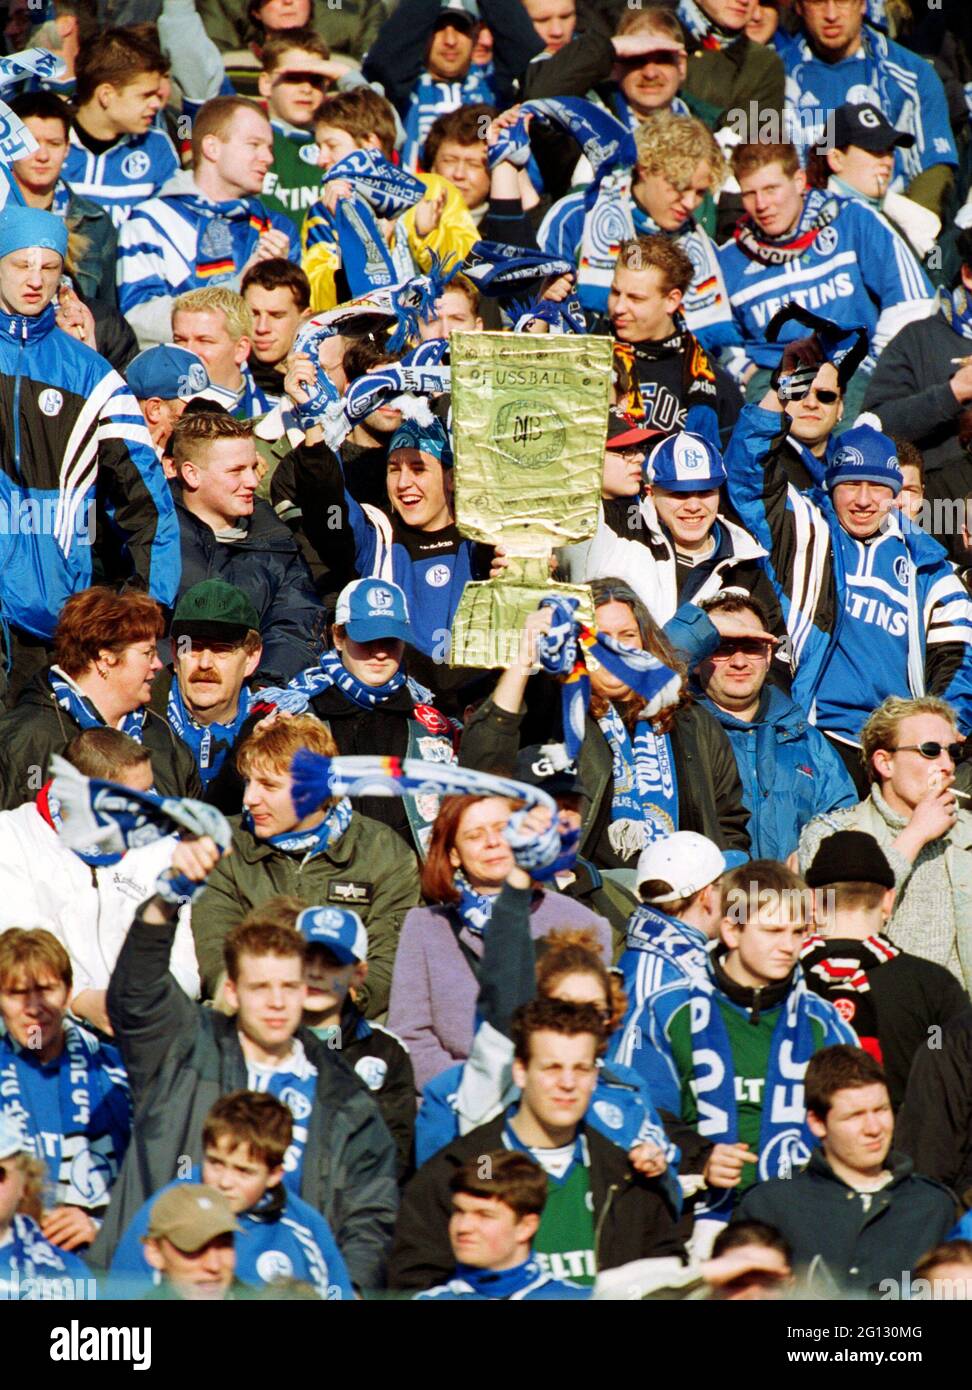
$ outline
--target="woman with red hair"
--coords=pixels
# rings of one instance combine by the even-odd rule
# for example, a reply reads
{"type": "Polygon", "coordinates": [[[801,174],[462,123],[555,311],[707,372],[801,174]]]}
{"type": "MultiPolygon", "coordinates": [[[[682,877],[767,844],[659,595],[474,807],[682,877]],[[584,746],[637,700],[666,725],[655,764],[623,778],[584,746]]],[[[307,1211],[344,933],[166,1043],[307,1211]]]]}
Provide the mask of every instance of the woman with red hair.
{"type": "Polygon", "coordinates": [[[608,923],[571,898],[535,887],[526,873],[515,865],[513,851],[503,834],[515,805],[504,797],[463,797],[444,798],[435,822],[422,875],[422,895],[429,906],[412,909],[405,918],[394,969],[388,1018],[389,1026],[408,1044],[419,1089],[444,1069],[467,1059],[474,1033],[479,963],[494,904],[508,881],[515,890],[514,909],[528,916],[530,934],[535,940],[558,928],[591,928],[599,941],[605,962],[610,963],[611,939],[608,923]]]}
{"type": "Polygon", "coordinates": [[[149,709],[152,680],[162,665],[157,654],[157,642],[166,629],[162,611],[154,599],[139,591],[117,593],[106,587],[93,587],[71,596],[62,608],[54,635],[54,663],[36,674],[22,692],[14,708],[0,718],[0,807],[10,810],[32,799],[44,782],[51,753],[61,753],[81,730],[102,726],[116,728],[136,739],[150,751],[155,789],[162,795],[201,797],[202,789],[191,753],[176,737],[165,721],[149,709]]]}

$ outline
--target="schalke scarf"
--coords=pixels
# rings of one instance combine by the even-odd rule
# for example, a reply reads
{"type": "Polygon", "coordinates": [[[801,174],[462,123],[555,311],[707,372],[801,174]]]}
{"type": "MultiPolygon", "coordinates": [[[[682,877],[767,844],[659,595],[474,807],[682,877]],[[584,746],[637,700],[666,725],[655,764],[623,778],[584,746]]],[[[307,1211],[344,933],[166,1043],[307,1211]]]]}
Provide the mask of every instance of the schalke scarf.
{"type": "Polygon", "coordinates": [[[593,204],[600,182],[618,168],[631,168],[636,161],[635,142],[630,130],[603,107],[582,98],[572,97],[551,97],[527,101],[521,106],[518,120],[514,126],[501,132],[492,153],[492,164],[504,159],[514,162],[521,156],[524,142],[527,138],[525,119],[528,115],[559,126],[578,142],[593,171],[593,182],[585,193],[585,206],[593,204]]]}
{"type": "Polygon", "coordinates": [[[451,369],[447,366],[424,362],[424,355],[417,349],[414,362],[408,358],[364,374],[352,383],[341,398],[325,407],[321,421],[325,439],[331,449],[337,451],[356,424],[386,401],[401,409],[404,418],[430,428],[434,419],[426,397],[449,391],[451,387],[451,369]]]}
{"type": "MultiPolygon", "coordinates": [[[[58,705],[68,713],[83,730],[106,726],[105,721],[89,698],[83,695],[73,681],[55,665],[48,670],[48,681],[58,705]]],[[[145,715],[144,707],[125,715],[120,727],[121,731],[141,744],[145,715]]]]}
{"type": "Polygon", "coordinates": [[[585,735],[587,709],[590,699],[589,660],[599,663],[646,701],[643,717],[649,718],[675,702],[681,689],[681,678],[648,652],[624,647],[612,638],[585,628],[575,616],[579,600],[549,595],[537,607],[552,609],[553,619],[550,630],[537,638],[537,658],[543,670],[561,679],[564,740],[569,761],[576,761],[585,735]]]}
{"type": "MultiPolygon", "coordinates": [[[[173,679],[168,698],[166,715],[167,721],[178,738],[190,748],[204,787],[208,785],[219,772],[244,723],[249,716],[254,697],[245,685],[240,689],[237,715],[230,723],[199,724],[185,707],[177,678],[173,679]]],[[[266,699],[261,691],[260,700],[266,699]]]]}
{"type": "MultiPolygon", "coordinates": [[[[33,78],[39,79],[43,82],[55,82],[66,74],[66,64],[58,55],[46,49],[35,47],[17,53],[0,57],[0,92],[7,93],[33,78]]],[[[36,149],[35,143],[29,152],[36,149]]],[[[22,157],[18,153],[13,158],[22,157]]]]}
{"type": "Polygon", "coordinates": [[[406,138],[402,153],[402,163],[406,169],[415,170],[420,163],[426,138],[438,117],[452,112],[463,106],[494,103],[494,92],[486,74],[481,68],[472,67],[462,81],[439,81],[424,70],[412,89],[404,124],[406,138]]]}
{"type": "Polygon", "coordinates": [[[95,1209],[105,1206],[126,1150],[130,1131],[129,1089],[124,1069],[115,1049],[103,1047],[91,1034],[67,1019],[64,1024],[65,1047],[56,1063],[45,1067],[7,1037],[0,1044],[0,1113],[22,1129],[30,1154],[45,1161],[56,1187],[55,1203],[95,1209]]]}
{"type": "MultiPolygon", "coordinates": [[[[263,841],[289,854],[299,854],[308,859],[324,853],[345,834],[350,824],[353,809],[347,799],[343,797],[329,807],[322,821],[318,826],[305,830],[292,830],[268,837],[263,841]]],[[[247,830],[255,834],[252,819],[249,812],[244,812],[242,823],[247,830]]],[[[298,813],[300,819],[320,807],[322,799],[311,810],[298,813]]]]}
{"type": "Polygon", "coordinates": [[[62,1252],[45,1238],[38,1224],[33,1218],[22,1213],[14,1213],[9,1235],[0,1248],[0,1302],[27,1299],[74,1300],[80,1296],[76,1280],[84,1277],[84,1266],[79,1264],[77,1255],[62,1252]]]}
{"type": "Polygon", "coordinates": [[[698,7],[694,0],[679,0],[677,7],[678,18],[689,33],[705,51],[721,51],[743,36],[745,30],[726,30],[718,25],[698,7]]]}
{"type": "Polygon", "coordinates": [[[417,703],[432,705],[435,698],[428,689],[406,675],[401,667],[384,686],[368,686],[361,682],[344,666],[338,651],[330,650],[322,652],[318,666],[308,668],[298,674],[283,688],[261,689],[260,698],[269,700],[288,714],[305,713],[312,699],[335,686],[353,703],[363,709],[376,708],[406,685],[417,703]]]}
{"type": "Polygon", "coordinates": [[[518,864],[537,878],[549,876],[566,846],[558,827],[556,802],[544,790],[514,780],[447,763],[377,756],[341,756],[329,758],[301,749],[295,754],[291,767],[291,796],[296,813],[302,818],[330,797],[393,796],[441,796],[452,795],[497,796],[526,803],[522,810],[513,813],[505,832],[518,864]],[[538,836],[522,828],[527,811],[539,805],[551,811],[552,821],[547,831],[538,836]]]}
{"type": "Polygon", "coordinates": [[[950,292],[942,295],[942,312],[946,321],[953,330],[965,339],[972,339],[972,303],[965,287],[960,285],[950,292]]]}
{"type": "Polygon", "coordinates": [[[485,1299],[494,1300],[507,1300],[534,1284],[543,1280],[544,1273],[537,1258],[532,1257],[522,1264],[500,1271],[465,1265],[457,1264],[454,1279],[467,1286],[470,1291],[485,1299]]]}
{"type": "Polygon", "coordinates": [[[706,971],[708,963],[708,951],[686,934],[685,925],[664,912],[662,908],[642,902],[627,920],[626,947],[660,955],[672,961],[688,979],[706,971]]]}
{"type": "Polygon", "coordinates": [[[745,215],[736,226],[734,237],[739,247],[749,258],[767,266],[779,266],[794,261],[810,248],[820,232],[834,221],[840,210],[840,200],[823,190],[813,189],[807,193],[795,230],[784,239],[768,239],[751,217],[745,215]]]}
{"type": "MultiPolygon", "coordinates": [[[[808,989],[801,970],[796,969],[773,1032],[764,1087],[757,1172],[759,1180],[789,1177],[807,1161],[815,1141],[806,1124],[803,1076],[817,1045],[806,1005],[808,989]]],[[[700,1134],[716,1143],[732,1144],[738,1141],[738,1116],[735,1094],[735,1068],[728,1032],[718,1001],[719,993],[710,967],[703,976],[688,980],[695,1097],[698,1111],[696,1127],[700,1134]]],[[[696,1218],[727,1222],[734,1206],[734,1189],[708,1189],[705,1205],[697,1209],[696,1218]]]]}
{"type": "Polygon", "coordinates": [[[463,274],[474,282],[483,294],[500,297],[536,280],[571,273],[576,267],[566,259],[549,255],[537,249],[481,240],[474,244],[463,267],[463,274]]]}
{"type": "Polygon", "coordinates": [[[489,895],[480,893],[472,887],[462,870],[457,870],[453,879],[454,885],[460,895],[456,910],[464,926],[474,935],[482,938],[490,921],[493,908],[498,895],[489,895]]]}
{"type": "Polygon", "coordinates": [[[883,1058],[877,1027],[877,1015],[870,989],[869,973],[901,954],[900,950],[882,933],[859,941],[839,937],[839,955],[835,951],[835,939],[816,934],[807,938],[802,948],[800,958],[805,976],[812,981],[814,989],[831,1003],[844,1021],[852,1026],[860,1039],[860,1045],[881,1063],[883,1058]]]}
{"type": "Polygon", "coordinates": [[[352,197],[340,199],[332,215],[320,204],[321,217],[330,222],[341,252],[341,262],[352,296],[361,295],[373,287],[394,285],[397,277],[387,245],[376,218],[394,219],[422,199],[426,188],[417,178],[393,165],[376,150],[357,149],[331,166],[322,176],[322,186],[337,180],[348,181],[354,190],[352,197]]]}
{"type": "Polygon", "coordinates": [[[650,843],[665,838],[678,828],[678,789],[676,783],[670,736],[655,734],[648,719],[638,718],[634,740],[612,704],[609,708],[597,722],[611,749],[613,765],[613,792],[608,837],[614,851],[623,859],[629,859],[650,843]]]}

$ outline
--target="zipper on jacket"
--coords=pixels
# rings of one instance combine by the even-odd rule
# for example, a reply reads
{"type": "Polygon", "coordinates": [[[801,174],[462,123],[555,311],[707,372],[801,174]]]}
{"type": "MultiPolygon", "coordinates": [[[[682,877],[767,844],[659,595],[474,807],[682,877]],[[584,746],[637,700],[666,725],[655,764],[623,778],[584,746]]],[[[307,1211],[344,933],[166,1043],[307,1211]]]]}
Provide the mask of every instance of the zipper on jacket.
{"type": "Polygon", "coordinates": [[[758,987],[753,989],[753,1001],[749,1021],[752,1026],[758,1026],[760,1019],[761,996],[763,987],[758,987]]]}
{"type": "Polygon", "coordinates": [[[14,464],[18,477],[22,477],[21,458],[21,432],[20,409],[21,387],[24,359],[28,336],[26,316],[21,321],[21,327],[20,342],[14,384],[13,411],[14,437],[14,464]]]}
{"type": "Polygon", "coordinates": [[[595,1268],[599,1268],[599,1253],[601,1236],[606,1219],[612,1205],[615,1195],[619,1192],[620,1183],[612,1183],[607,1190],[606,1199],[597,1220],[594,1236],[594,1250],[595,1268]]]}

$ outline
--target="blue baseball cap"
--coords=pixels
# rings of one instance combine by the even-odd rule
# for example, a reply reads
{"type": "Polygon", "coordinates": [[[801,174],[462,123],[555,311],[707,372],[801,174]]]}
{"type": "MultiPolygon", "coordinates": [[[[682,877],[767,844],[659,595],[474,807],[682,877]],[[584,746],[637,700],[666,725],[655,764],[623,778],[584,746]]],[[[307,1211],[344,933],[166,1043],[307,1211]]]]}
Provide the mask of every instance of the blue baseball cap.
{"type": "Polygon", "coordinates": [[[21,250],[35,247],[56,252],[63,258],[67,255],[68,231],[64,219],[44,210],[21,206],[8,200],[0,219],[0,258],[21,250]]]}
{"type": "Polygon", "coordinates": [[[894,496],[898,495],[903,484],[903,477],[897,457],[894,441],[887,435],[867,425],[852,427],[839,437],[839,445],[825,472],[825,486],[829,492],[839,483],[869,482],[890,488],[894,496]]]}
{"type": "Polygon", "coordinates": [[[648,456],[645,468],[646,480],[651,484],[672,492],[699,492],[720,488],[726,481],[727,475],[721,454],[704,437],[690,432],[682,431],[662,441],[654,447],[648,456]]]}
{"type": "Polygon", "coordinates": [[[420,424],[414,420],[403,420],[393,435],[389,445],[389,454],[399,449],[415,449],[426,453],[436,458],[444,468],[452,469],[454,462],[453,452],[447,429],[438,418],[434,416],[430,424],[420,424]]]}
{"type": "Polygon", "coordinates": [[[309,945],[323,946],[344,964],[364,963],[367,959],[367,932],[359,915],[354,911],[332,907],[314,906],[306,909],[298,915],[296,926],[309,945]]]}
{"type": "Polygon", "coordinates": [[[210,387],[210,379],[205,365],[196,354],[172,344],[163,344],[143,350],[131,362],[125,374],[127,382],[135,398],[140,401],[156,398],[164,400],[188,400],[210,387]]]}
{"type": "Polygon", "coordinates": [[[335,609],[334,622],[343,626],[353,641],[363,642],[384,638],[396,638],[412,644],[414,636],[410,627],[406,596],[402,589],[392,582],[373,578],[363,578],[350,583],[340,592],[335,609]]]}

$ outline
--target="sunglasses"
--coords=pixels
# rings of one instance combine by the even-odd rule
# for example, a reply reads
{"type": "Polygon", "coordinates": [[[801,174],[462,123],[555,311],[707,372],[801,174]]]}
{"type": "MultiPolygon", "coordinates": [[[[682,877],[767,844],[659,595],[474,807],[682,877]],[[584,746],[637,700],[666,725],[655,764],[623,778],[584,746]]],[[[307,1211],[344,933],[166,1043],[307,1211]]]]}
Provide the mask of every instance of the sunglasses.
{"type": "Polygon", "coordinates": [[[722,660],[727,659],[737,653],[741,653],[748,656],[764,656],[770,649],[772,644],[763,640],[752,638],[754,639],[732,639],[722,642],[712,654],[711,659],[716,660],[722,660]]]}
{"type": "Polygon", "coordinates": [[[945,750],[953,763],[959,763],[965,747],[965,742],[957,742],[946,745],[931,740],[918,745],[900,745],[888,751],[916,751],[923,757],[930,760],[937,758],[945,750]]]}
{"type": "Polygon", "coordinates": [[[830,405],[836,402],[839,398],[839,392],[835,390],[827,388],[821,389],[811,388],[811,392],[821,404],[830,405]]]}
{"type": "Polygon", "coordinates": [[[302,84],[306,83],[323,92],[327,90],[330,80],[326,75],[317,72],[296,70],[282,72],[276,76],[277,83],[302,84]]]}

